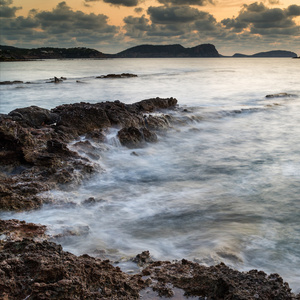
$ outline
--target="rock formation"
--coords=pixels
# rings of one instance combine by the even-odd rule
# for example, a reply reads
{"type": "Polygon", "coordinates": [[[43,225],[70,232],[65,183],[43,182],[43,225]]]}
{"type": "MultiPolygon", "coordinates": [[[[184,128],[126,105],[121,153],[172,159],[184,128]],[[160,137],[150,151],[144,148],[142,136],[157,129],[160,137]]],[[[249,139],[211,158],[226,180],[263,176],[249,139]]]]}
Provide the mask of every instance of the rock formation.
{"type": "Polygon", "coordinates": [[[101,167],[93,162],[97,155],[92,153],[87,143],[76,143],[70,151],[69,142],[78,138],[82,135],[102,143],[105,139],[105,130],[112,126],[119,128],[120,143],[131,148],[143,145],[148,142],[155,142],[158,138],[153,130],[165,129],[170,126],[168,117],[163,114],[157,116],[143,115],[157,110],[172,108],[177,104],[177,100],[173,98],[154,98],[127,105],[118,101],[92,104],[88,103],[78,103],[58,106],[50,111],[39,107],[33,106],[14,110],[7,115],[0,115],[0,166],[3,171],[0,177],[0,209],[13,210],[33,209],[50,200],[39,197],[39,193],[61,185],[80,183],[83,178],[96,171],[101,171],[101,167]],[[87,154],[82,156],[79,152],[87,154]]]}
{"type": "MultiPolygon", "coordinates": [[[[179,299],[194,297],[201,299],[262,299],[267,300],[280,299],[300,300],[300,295],[294,295],[278,274],[267,275],[261,271],[240,272],[232,269],[223,264],[207,267],[185,260],[172,262],[164,261],[154,261],[147,250],[132,259],[140,268],[140,272],[134,275],[127,274],[107,260],[84,255],[78,257],[63,250],[61,246],[50,241],[51,237],[47,235],[45,226],[16,220],[0,220],[0,299],[57,299],[158,299],[164,297],[175,297],[179,299]]],[[[92,104],[88,103],[79,103],[64,105],[48,110],[34,106],[15,110],[7,115],[0,115],[0,210],[20,210],[36,208],[51,199],[42,198],[39,193],[61,185],[65,188],[69,185],[78,184],[82,178],[99,169],[99,165],[92,162],[94,158],[98,159],[90,140],[76,140],[80,136],[84,136],[94,142],[103,143],[107,129],[112,126],[119,129],[118,135],[122,144],[131,148],[143,146],[148,142],[157,141],[156,131],[170,128],[174,118],[165,114],[167,109],[173,109],[178,101],[173,98],[154,98],[127,105],[118,101],[92,104]]],[[[87,206],[102,200],[89,197],[82,204],[87,206]]]]}

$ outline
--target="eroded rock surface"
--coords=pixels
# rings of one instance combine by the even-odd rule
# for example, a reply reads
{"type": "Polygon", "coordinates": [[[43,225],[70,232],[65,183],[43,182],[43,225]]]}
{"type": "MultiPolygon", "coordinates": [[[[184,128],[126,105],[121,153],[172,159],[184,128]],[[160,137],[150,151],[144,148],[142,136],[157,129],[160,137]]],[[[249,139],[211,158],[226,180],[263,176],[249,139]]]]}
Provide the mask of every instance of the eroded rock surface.
{"type": "Polygon", "coordinates": [[[10,242],[6,242],[0,254],[0,299],[7,299],[82,299],[139,299],[139,289],[147,286],[141,275],[131,276],[124,273],[117,267],[112,266],[108,260],[102,260],[93,258],[87,255],[77,257],[70,253],[63,251],[61,246],[48,241],[38,242],[28,239],[23,239],[22,241],[10,242]]]}
{"type": "Polygon", "coordinates": [[[109,261],[84,255],[78,257],[62,250],[61,246],[48,241],[35,241],[27,238],[13,242],[5,242],[0,253],[0,299],[7,299],[152,299],[166,298],[183,299],[208,299],[221,300],[225,299],[248,300],[256,299],[273,300],[293,300],[300,299],[300,295],[296,296],[290,290],[288,284],[283,282],[282,278],[277,274],[268,275],[261,271],[253,270],[245,273],[233,270],[223,264],[207,267],[185,260],[175,262],[161,261],[152,262],[148,251],[138,254],[135,260],[141,267],[145,267],[140,273],[133,275],[126,274],[118,267],[114,267],[109,261]]]}
{"type": "Polygon", "coordinates": [[[43,203],[51,200],[38,196],[41,192],[67,185],[78,184],[87,176],[96,171],[101,171],[101,166],[94,161],[100,160],[100,154],[93,150],[93,146],[88,141],[76,143],[72,148],[69,143],[84,135],[96,143],[103,143],[105,139],[105,131],[112,126],[120,130],[119,136],[121,144],[131,148],[144,146],[146,142],[155,142],[157,138],[154,130],[170,128],[169,117],[162,114],[155,116],[148,115],[152,112],[172,108],[177,104],[177,100],[173,98],[154,98],[127,105],[118,101],[92,104],[88,103],[79,103],[62,105],[50,110],[34,106],[14,110],[7,115],[1,113],[0,117],[0,209],[11,210],[20,210],[37,208],[43,203]]]}

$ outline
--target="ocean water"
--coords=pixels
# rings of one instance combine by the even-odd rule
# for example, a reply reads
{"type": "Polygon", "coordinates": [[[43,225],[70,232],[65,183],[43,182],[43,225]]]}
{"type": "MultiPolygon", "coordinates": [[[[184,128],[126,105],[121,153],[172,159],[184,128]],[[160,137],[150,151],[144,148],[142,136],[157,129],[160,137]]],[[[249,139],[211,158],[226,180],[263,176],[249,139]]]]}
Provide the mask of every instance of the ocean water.
{"type": "Polygon", "coordinates": [[[103,253],[112,260],[123,262],[147,249],[155,259],[178,259],[185,258],[209,265],[223,261],[230,266],[240,270],[260,269],[268,273],[278,273],[288,282],[295,292],[300,292],[300,96],[299,78],[300,61],[287,58],[216,58],[204,59],[173,59],[54,60],[45,61],[1,63],[0,80],[20,80],[30,83],[0,86],[0,113],[7,113],[15,108],[35,105],[46,108],[52,108],[60,104],[84,101],[92,103],[117,100],[130,103],[153,97],[176,97],[182,109],[168,112],[183,121],[166,132],[158,134],[159,142],[142,148],[130,150],[120,146],[116,139],[116,130],[111,130],[104,145],[94,144],[102,158],[93,161],[102,167],[105,171],[90,178],[71,191],[54,190],[46,193],[60,203],[46,206],[37,211],[16,213],[0,212],[1,219],[15,218],[47,225],[49,235],[73,233],[57,240],[66,250],[78,255],[86,253],[96,256],[103,253]],[[138,78],[118,79],[95,79],[100,75],[124,72],[137,74],[138,78]],[[62,84],[46,83],[54,76],[68,78],[62,84]],[[93,196],[98,201],[93,205],[84,205],[83,201],[93,196]],[[286,93],[290,95],[274,98],[265,98],[266,94],[286,93]]]}

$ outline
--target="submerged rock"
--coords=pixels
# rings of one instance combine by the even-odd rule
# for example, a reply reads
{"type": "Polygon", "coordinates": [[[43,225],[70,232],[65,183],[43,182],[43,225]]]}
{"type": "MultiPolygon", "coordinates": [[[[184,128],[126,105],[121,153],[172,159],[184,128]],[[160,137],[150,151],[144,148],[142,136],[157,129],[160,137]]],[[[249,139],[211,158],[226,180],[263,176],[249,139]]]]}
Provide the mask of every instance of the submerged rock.
{"type": "Polygon", "coordinates": [[[272,98],[287,97],[293,97],[297,95],[286,93],[278,93],[276,94],[272,94],[266,95],[266,98],[272,98]]]}
{"type": "Polygon", "coordinates": [[[25,82],[16,80],[14,81],[2,81],[1,80],[0,85],[9,85],[18,84],[22,84],[25,82]]]}
{"type": "Polygon", "coordinates": [[[124,78],[139,77],[136,74],[124,73],[120,74],[110,74],[98,76],[95,78],[100,79],[98,78],[102,79],[113,78],[111,79],[118,78],[124,78]]]}

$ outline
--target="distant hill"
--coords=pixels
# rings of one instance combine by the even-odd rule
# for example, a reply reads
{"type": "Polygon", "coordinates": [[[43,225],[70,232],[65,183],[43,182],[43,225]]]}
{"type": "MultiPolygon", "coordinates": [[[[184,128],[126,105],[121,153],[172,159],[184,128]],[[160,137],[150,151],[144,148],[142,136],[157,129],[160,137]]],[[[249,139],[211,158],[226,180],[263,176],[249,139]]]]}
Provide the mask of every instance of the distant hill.
{"type": "Polygon", "coordinates": [[[293,52],[289,51],[281,50],[274,50],[272,51],[264,52],[260,52],[252,55],[248,55],[237,53],[232,56],[234,57],[297,57],[297,54],[293,52]]]}
{"type": "Polygon", "coordinates": [[[220,56],[214,45],[210,44],[205,44],[199,45],[195,47],[190,48],[186,48],[178,44],[172,45],[141,45],[133,47],[123,51],[116,54],[116,57],[129,58],[151,58],[155,57],[157,58],[178,57],[218,57],[220,56]]]}
{"type": "Polygon", "coordinates": [[[8,46],[0,46],[0,61],[24,60],[41,59],[61,59],[84,58],[106,58],[111,56],[93,49],[81,47],[77,48],[57,48],[47,47],[31,49],[19,48],[8,46]]]}
{"type": "MultiPolygon", "coordinates": [[[[141,45],[130,48],[116,54],[105,54],[97,50],[83,47],[69,48],[58,48],[48,47],[29,49],[0,45],[0,61],[13,61],[24,60],[47,59],[77,59],[92,58],[96,59],[109,58],[161,58],[192,57],[223,57],[218,52],[214,45],[210,44],[203,44],[190,48],[186,48],[179,44],[172,45],[141,45]]],[[[251,55],[248,55],[237,53],[232,56],[233,57],[297,57],[296,53],[290,51],[278,50],[273,50],[275,51],[262,52],[251,55]]]]}

